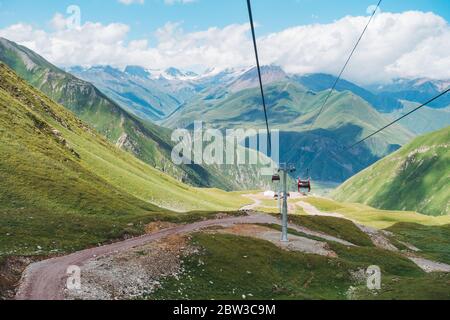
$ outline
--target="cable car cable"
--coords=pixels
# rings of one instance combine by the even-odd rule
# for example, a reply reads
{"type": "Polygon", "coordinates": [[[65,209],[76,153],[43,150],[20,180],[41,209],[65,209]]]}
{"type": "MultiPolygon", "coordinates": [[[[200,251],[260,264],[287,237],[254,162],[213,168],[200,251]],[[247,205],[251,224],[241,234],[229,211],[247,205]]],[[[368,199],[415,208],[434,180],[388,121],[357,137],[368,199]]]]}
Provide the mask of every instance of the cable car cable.
{"type": "Polygon", "coordinates": [[[313,128],[317,121],[320,116],[324,110],[327,103],[332,94],[341,78],[353,55],[366,32],[375,15],[379,8],[383,0],[379,0],[379,1],[368,22],[362,32],[351,52],[342,69],[341,70],[332,87],[317,115],[313,121],[309,129],[310,132],[312,128],[313,128]]]}
{"type": "Polygon", "coordinates": [[[254,49],[255,53],[257,68],[258,75],[263,107],[267,132],[268,150],[268,155],[271,156],[272,150],[271,132],[270,131],[268,117],[266,104],[261,72],[257,44],[255,29],[253,19],[251,4],[251,0],[247,0],[247,3],[252,35],[254,49]]]}
{"type": "Polygon", "coordinates": [[[446,94],[450,91],[450,87],[438,95],[423,104],[419,106],[407,113],[395,120],[378,130],[364,138],[350,146],[346,149],[351,149],[367,140],[372,137],[391,126],[396,123],[415,112],[422,108],[446,94]]]}

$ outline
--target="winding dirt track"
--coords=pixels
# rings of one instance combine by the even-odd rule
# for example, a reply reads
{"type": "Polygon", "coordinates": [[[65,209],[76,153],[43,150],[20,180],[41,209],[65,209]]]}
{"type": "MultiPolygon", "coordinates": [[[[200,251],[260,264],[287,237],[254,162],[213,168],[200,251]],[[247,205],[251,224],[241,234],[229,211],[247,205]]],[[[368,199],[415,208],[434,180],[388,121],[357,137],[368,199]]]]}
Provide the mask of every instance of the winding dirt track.
{"type": "MultiPolygon", "coordinates": [[[[66,286],[67,276],[67,269],[71,266],[76,266],[81,267],[89,260],[102,255],[121,252],[156,241],[160,240],[169,236],[188,233],[214,226],[228,227],[237,224],[276,224],[280,225],[280,221],[272,216],[264,214],[252,214],[247,216],[202,221],[167,229],[158,232],[103,246],[84,250],[68,255],[47,260],[32,264],[24,271],[19,288],[16,295],[16,300],[60,300],[64,299],[64,290],[66,286]]],[[[353,244],[338,238],[317,232],[298,226],[290,225],[290,227],[306,234],[317,236],[327,240],[339,242],[346,245],[352,246],[353,244]]]]}
{"type": "Polygon", "coordinates": [[[68,255],[47,260],[32,264],[25,270],[16,297],[17,300],[60,300],[64,299],[64,290],[67,279],[66,273],[69,266],[77,266],[81,267],[87,261],[98,256],[110,253],[116,253],[127,250],[159,240],[172,235],[187,233],[199,230],[213,226],[219,226],[226,227],[235,224],[262,223],[275,223],[276,219],[267,215],[262,215],[256,214],[251,216],[236,217],[214,220],[203,221],[187,225],[183,225],[142,236],[104,246],[84,250],[68,255]]]}

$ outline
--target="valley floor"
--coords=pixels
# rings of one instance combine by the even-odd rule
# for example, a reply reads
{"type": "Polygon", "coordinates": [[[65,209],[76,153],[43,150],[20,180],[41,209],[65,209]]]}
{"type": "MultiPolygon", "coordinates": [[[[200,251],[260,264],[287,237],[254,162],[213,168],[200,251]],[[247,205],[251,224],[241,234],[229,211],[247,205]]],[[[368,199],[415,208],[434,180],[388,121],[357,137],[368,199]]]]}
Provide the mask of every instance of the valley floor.
{"type": "Polygon", "coordinates": [[[276,213],[276,202],[259,193],[244,196],[255,203],[242,209],[250,210],[247,215],[236,217],[221,215],[215,219],[180,225],[169,223],[154,223],[147,226],[148,234],[121,242],[82,251],[66,256],[31,264],[25,272],[17,295],[19,299],[245,299],[450,299],[450,231],[442,219],[437,221],[427,220],[428,226],[421,224],[403,225],[394,222],[382,229],[375,226],[388,224],[382,221],[383,213],[378,211],[379,217],[365,223],[354,219],[355,211],[345,215],[345,206],[323,198],[307,198],[292,194],[290,209],[290,242],[284,245],[279,242],[280,222],[276,213]],[[67,267],[77,265],[81,267],[82,287],[80,291],[64,291],[67,267]],[[379,266],[382,272],[382,290],[370,292],[366,287],[365,269],[373,265],[379,266]],[[441,245],[431,246],[429,241],[420,240],[427,236],[441,245]],[[409,231],[413,228],[422,237],[413,237],[409,231]]]}

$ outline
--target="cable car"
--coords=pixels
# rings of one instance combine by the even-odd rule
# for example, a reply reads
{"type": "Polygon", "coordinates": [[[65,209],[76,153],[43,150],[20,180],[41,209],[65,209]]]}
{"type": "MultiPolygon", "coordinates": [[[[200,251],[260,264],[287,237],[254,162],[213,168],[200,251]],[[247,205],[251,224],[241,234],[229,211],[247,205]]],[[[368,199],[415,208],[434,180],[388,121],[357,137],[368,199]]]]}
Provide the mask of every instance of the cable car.
{"type": "Polygon", "coordinates": [[[311,181],[309,177],[308,180],[301,180],[299,177],[298,182],[298,189],[299,193],[306,194],[311,192],[311,181]]]}
{"type": "Polygon", "coordinates": [[[309,175],[309,168],[308,171],[308,180],[303,180],[300,178],[298,178],[298,189],[299,193],[306,195],[306,194],[311,192],[311,179],[309,175]]]}
{"type": "Polygon", "coordinates": [[[272,182],[279,181],[281,180],[280,175],[276,174],[272,176],[272,182]]]}
{"type": "Polygon", "coordinates": [[[309,172],[309,168],[307,171],[308,180],[302,180],[299,176],[298,181],[298,192],[305,195],[308,193],[310,193],[312,188],[311,185],[311,178],[309,172]]]}

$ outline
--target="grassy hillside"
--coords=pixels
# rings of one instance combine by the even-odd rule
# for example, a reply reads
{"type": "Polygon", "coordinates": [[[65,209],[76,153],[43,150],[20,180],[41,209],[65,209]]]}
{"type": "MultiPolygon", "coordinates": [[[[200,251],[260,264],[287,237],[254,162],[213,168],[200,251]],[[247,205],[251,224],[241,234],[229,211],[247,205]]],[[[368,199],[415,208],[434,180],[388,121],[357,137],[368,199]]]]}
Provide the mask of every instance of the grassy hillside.
{"type": "MultiPolygon", "coordinates": [[[[444,108],[439,108],[423,107],[420,111],[416,112],[401,120],[400,123],[403,126],[416,134],[420,135],[428,133],[439,130],[446,127],[450,124],[450,106],[444,108]]],[[[398,118],[403,115],[420,105],[419,103],[411,102],[407,101],[403,101],[404,107],[386,115],[393,120],[398,118]]]]}
{"type": "MultiPolygon", "coordinates": [[[[195,300],[199,299],[266,300],[288,300],[333,299],[337,300],[380,299],[396,300],[409,299],[449,299],[448,282],[450,278],[448,274],[435,273],[427,274],[411,261],[399,253],[388,251],[373,247],[373,244],[350,247],[331,242],[327,244],[339,257],[329,258],[316,255],[284,250],[269,242],[249,237],[222,234],[198,233],[191,238],[191,244],[199,248],[199,253],[184,259],[183,274],[166,278],[157,290],[144,298],[151,299],[168,299],[195,300]],[[382,272],[381,290],[374,292],[367,290],[365,271],[369,265],[378,265],[382,272]]],[[[334,227],[337,233],[346,233],[347,223],[343,225],[337,223],[334,227]]],[[[310,217],[320,225],[321,217],[310,217]]],[[[291,234],[297,234],[291,230],[291,234]]],[[[448,253],[448,248],[444,251],[448,253]]]]}
{"type": "Polygon", "coordinates": [[[82,120],[94,128],[111,142],[159,170],[168,174],[180,181],[199,187],[215,187],[227,190],[238,190],[242,188],[252,188],[261,187],[258,168],[247,166],[227,168],[192,165],[174,166],[171,160],[171,153],[173,146],[170,137],[171,131],[156,125],[150,122],[144,121],[127,112],[101,92],[95,86],[59,69],[32,51],[0,37],[0,60],[7,64],[21,77],[55,101],[61,104],[70,110],[82,120]],[[247,178],[246,183],[242,183],[241,178],[242,174],[247,178]]]}
{"type": "MultiPolygon", "coordinates": [[[[342,182],[412,139],[414,135],[402,126],[393,126],[357,149],[349,150],[345,147],[388,123],[388,119],[378,112],[368,103],[361,98],[348,91],[334,93],[329,100],[326,108],[310,132],[311,124],[329,91],[314,92],[290,80],[266,85],[266,95],[271,128],[281,130],[281,162],[294,162],[301,171],[296,174],[305,175],[308,167],[315,180],[342,182]]],[[[189,127],[195,119],[201,119],[214,128],[265,128],[264,115],[261,108],[261,100],[259,90],[254,88],[232,93],[222,94],[217,97],[203,96],[188,103],[163,123],[170,127],[189,127]]]]}
{"type": "Polygon", "coordinates": [[[71,68],[69,72],[80,78],[93,84],[97,87],[109,97],[116,101],[126,110],[142,118],[154,121],[159,120],[174,111],[182,102],[177,99],[177,97],[170,94],[161,89],[157,82],[149,78],[145,71],[139,67],[127,67],[124,72],[109,66],[105,67],[98,66],[87,69],[79,68],[71,68]],[[144,74],[140,75],[139,71],[144,74]]]}
{"type": "Polygon", "coordinates": [[[429,226],[430,227],[439,227],[450,224],[450,216],[430,216],[411,211],[407,211],[385,210],[373,208],[367,205],[356,203],[345,203],[323,198],[318,198],[310,197],[304,200],[324,212],[330,212],[339,214],[348,219],[356,221],[364,225],[370,226],[379,229],[388,229],[397,224],[405,223],[405,224],[429,226]]]}
{"type": "Polygon", "coordinates": [[[73,250],[127,234],[135,234],[141,232],[145,223],[156,219],[185,220],[201,217],[204,213],[177,213],[168,210],[186,211],[195,210],[207,211],[222,210],[234,210],[246,203],[234,194],[212,189],[197,189],[181,183],[114,146],[64,108],[54,102],[21,79],[4,64],[0,64],[0,235],[0,255],[47,253],[57,250],[73,250]]]}
{"type": "MultiPolygon", "coordinates": [[[[336,86],[336,91],[350,91],[367,101],[379,111],[382,112],[388,112],[402,108],[402,104],[396,99],[377,95],[359,86],[344,79],[340,79],[336,86]]],[[[297,75],[293,76],[293,80],[311,90],[318,92],[326,90],[332,87],[337,77],[328,74],[324,74],[316,73],[318,74],[297,75]]]]}
{"type": "Polygon", "coordinates": [[[187,258],[185,262],[185,271],[180,279],[169,278],[163,282],[162,287],[149,297],[153,299],[213,299],[284,300],[335,299],[344,300],[348,298],[349,287],[356,284],[351,274],[372,264],[378,264],[383,270],[383,274],[387,277],[420,277],[424,274],[411,262],[401,256],[370,247],[364,247],[352,249],[339,245],[330,243],[330,247],[338,253],[340,259],[332,259],[317,255],[300,253],[281,249],[269,242],[248,237],[241,237],[232,235],[210,234],[195,234],[192,243],[201,249],[199,255],[187,258]]]}
{"type": "MultiPolygon", "coordinates": [[[[207,99],[200,97],[186,105],[164,122],[166,126],[174,128],[179,127],[189,127],[195,119],[202,119],[213,127],[220,128],[246,127],[265,128],[264,115],[261,111],[261,106],[259,88],[243,90],[217,99],[207,99]]],[[[266,87],[266,92],[269,118],[273,127],[285,131],[293,131],[304,132],[310,128],[311,121],[317,114],[329,91],[312,92],[295,83],[287,81],[277,83],[271,84],[266,87]]],[[[328,102],[325,111],[318,120],[314,128],[334,130],[350,124],[362,128],[356,137],[353,132],[341,138],[349,143],[387,123],[387,119],[379,113],[368,103],[361,98],[348,91],[344,91],[333,94],[328,102]]],[[[399,126],[394,126],[383,133],[382,138],[372,140],[379,144],[381,140],[385,144],[403,144],[414,136],[407,130],[399,126]]]]}
{"type": "Polygon", "coordinates": [[[432,215],[448,215],[450,211],[450,156],[449,146],[450,140],[450,126],[441,130],[418,138],[395,153],[372,166],[346,182],[335,192],[334,197],[341,201],[365,203],[378,208],[396,210],[410,210],[432,215]]]}

